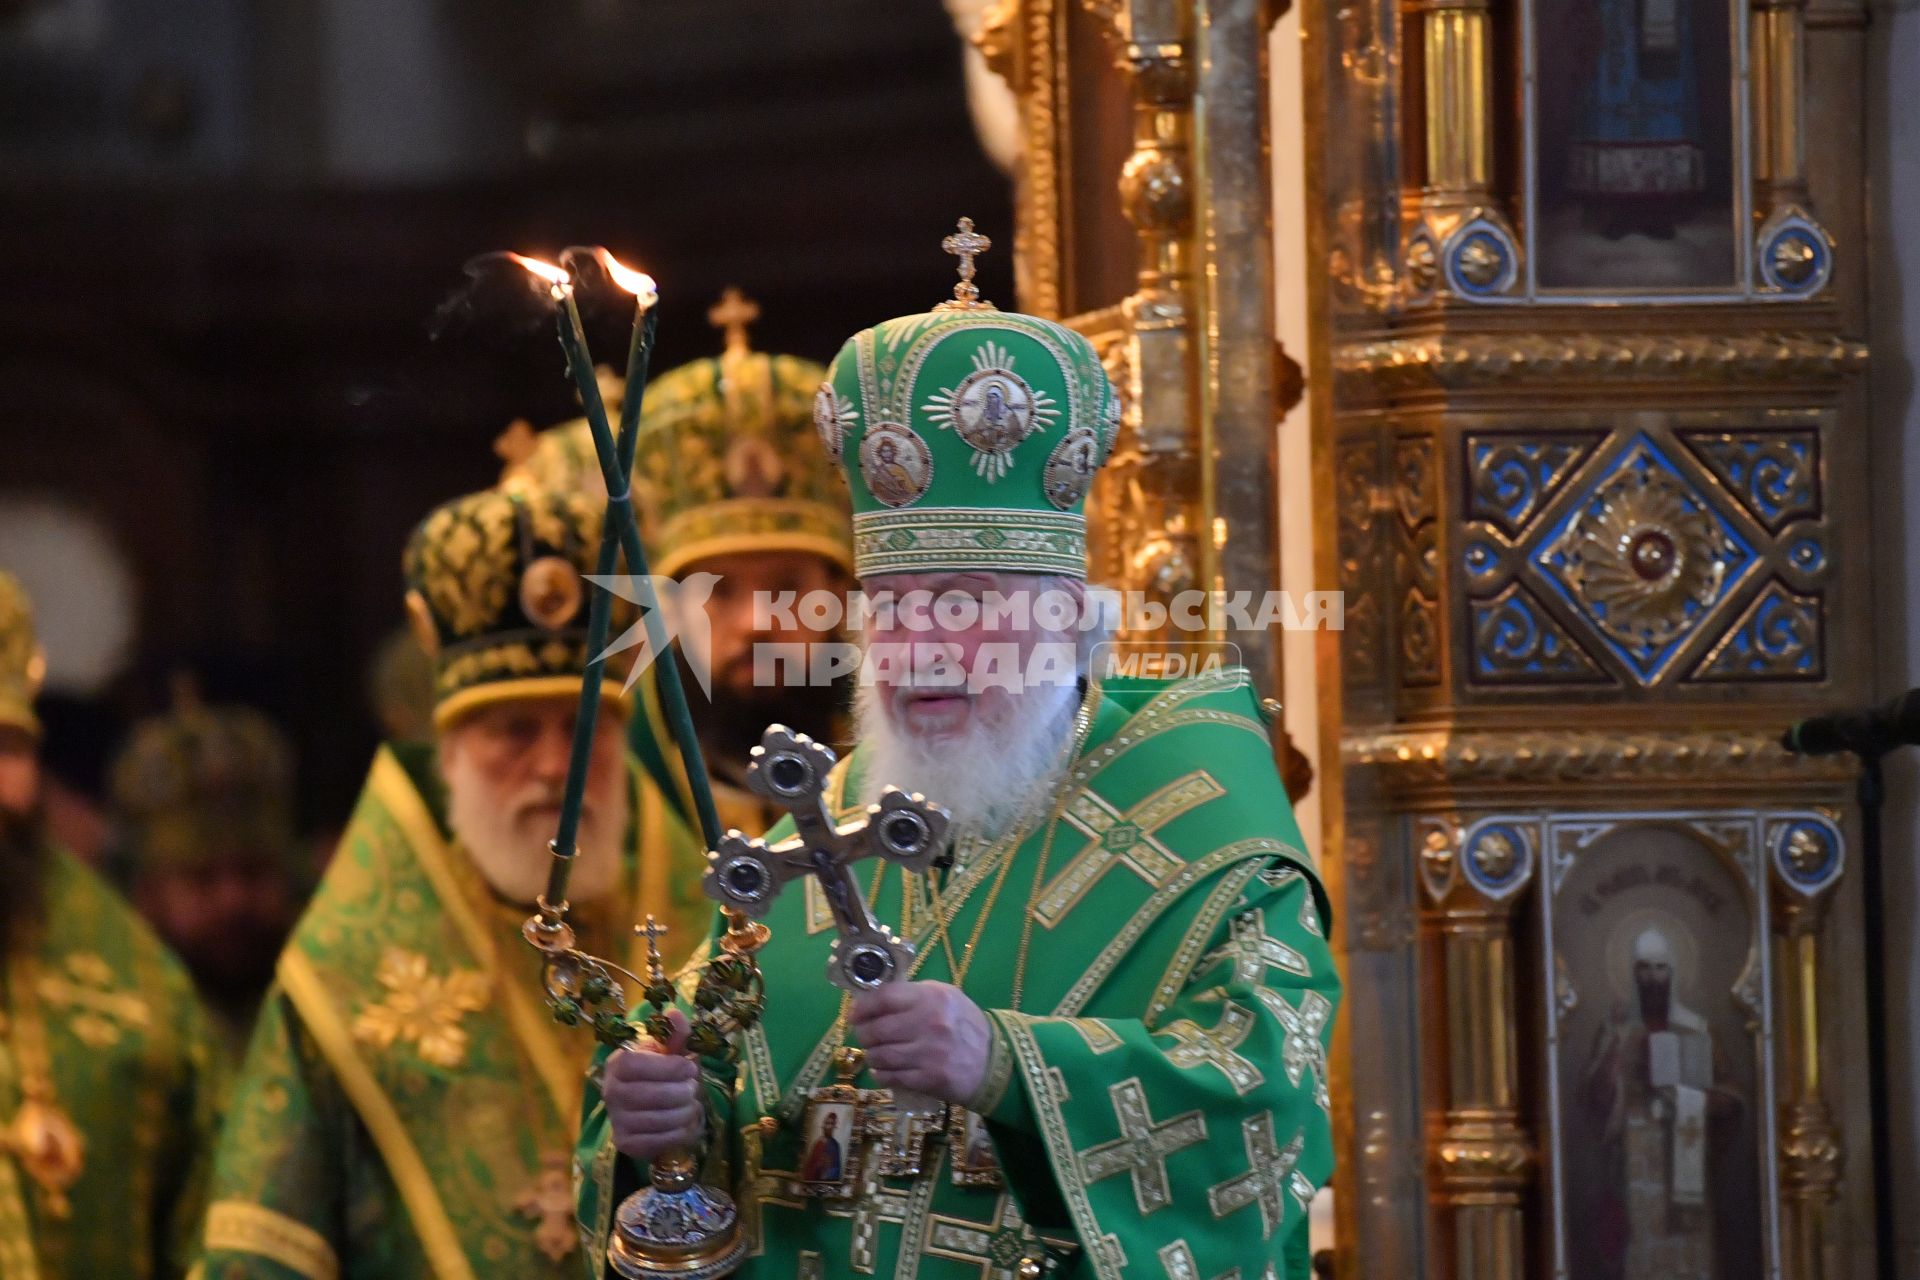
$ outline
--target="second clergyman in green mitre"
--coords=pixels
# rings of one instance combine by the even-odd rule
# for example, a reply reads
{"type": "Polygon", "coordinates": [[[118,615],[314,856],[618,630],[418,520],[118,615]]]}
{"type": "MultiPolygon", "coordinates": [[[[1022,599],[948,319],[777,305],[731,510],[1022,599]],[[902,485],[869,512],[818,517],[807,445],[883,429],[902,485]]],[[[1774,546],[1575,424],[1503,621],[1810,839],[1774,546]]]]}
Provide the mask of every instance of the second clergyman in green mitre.
{"type": "MultiPolygon", "coordinates": [[[[520,927],[546,882],[587,655],[587,583],[602,533],[602,509],[581,495],[536,491],[478,493],[437,508],[416,531],[405,556],[410,619],[435,664],[435,743],[383,746],[327,874],[280,959],[236,1088],[218,1153],[205,1235],[205,1280],[491,1280],[574,1280],[582,1271],[568,1169],[589,1042],[553,1022],[520,927]]],[[[572,919],[584,946],[619,957],[638,908],[642,858],[677,858],[678,874],[699,874],[699,852],[624,747],[628,698],[610,669],[589,761],[572,888],[572,919]]]]}
{"type": "Polygon", "coordinates": [[[610,1054],[584,1120],[580,1220],[597,1266],[621,1198],[642,1186],[655,1153],[695,1144],[737,1199],[753,1245],[743,1277],[1092,1278],[1308,1275],[1307,1205],[1333,1168],[1325,1058],[1338,994],[1324,893],[1273,765],[1269,731],[1244,672],[1225,670],[1177,683],[1102,678],[1087,609],[1084,497],[1119,430],[1118,398],[1089,343],[1062,325],[981,305],[964,283],[956,302],[863,331],[843,347],[815,401],[819,434],[850,480],[857,571],[864,591],[904,606],[866,632],[870,662],[858,710],[859,746],[833,773],[826,799],[840,821],[854,820],[887,784],[924,793],[952,813],[952,865],[925,878],[870,861],[856,866],[875,913],[917,945],[912,979],[849,998],[823,977],[836,929],[812,881],[791,883],[767,914],[766,1015],[739,1043],[739,1070],[646,1046],[610,1054]],[[885,1123],[892,1089],[931,1095],[950,1109],[941,1130],[885,1123]]]}

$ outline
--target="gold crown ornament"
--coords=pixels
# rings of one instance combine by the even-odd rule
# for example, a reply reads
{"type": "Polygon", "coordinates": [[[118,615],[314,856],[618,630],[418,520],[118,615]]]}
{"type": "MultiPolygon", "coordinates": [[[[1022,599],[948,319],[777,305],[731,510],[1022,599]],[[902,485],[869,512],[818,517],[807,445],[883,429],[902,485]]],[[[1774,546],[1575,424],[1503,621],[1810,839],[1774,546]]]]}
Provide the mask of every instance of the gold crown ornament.
{"type": "MultiPolygon", "coordinates": [[[[435,662],[435,728],[443,730],[464,713],[482,705],[513,698],[577,696],[588,663],[587,628],[591,589],[584,576],[594,572],[604,516],[603,507],[582,493],[512,488],[483,491],[441,505],[416,528],[404,555],[408,619],[419,642],[435,662]]],[[[610,665],[602,681],[605,698],[627,710],[620,674],[610,665]]],[[[631,607],[616,599],[609,636],[617,636],[632,620],[631,607]]]]}
{"type": "Polygon", "coordinates": [[[31,603],[19,581],[9,573],[0,570],[0,725],[21,729],[37,738],[42,730],[33,706],[45,677],[45,656],[36,638],[31,603]]]}
{"type": "MultiPolygon", "coordinates": [[[[678,367],[650,380],[638,426],[633,481],[640,528],[652,572],[673,577],[704,558],[744,551],[811,551],[850,571],[849,498],[833,459],[825,456],[813,438],[814,397],[826,371],[810,360],[752,351],[746,332],[760,308],[731,288],[709,312],[709,321],[725,335],[722,354],[678,367]]],[[[507,462],[501,485],[507,488],[544,488],[606,497],[588,425],[579,419],[537,434],[517,423],[495,445],[507,462]]]]}

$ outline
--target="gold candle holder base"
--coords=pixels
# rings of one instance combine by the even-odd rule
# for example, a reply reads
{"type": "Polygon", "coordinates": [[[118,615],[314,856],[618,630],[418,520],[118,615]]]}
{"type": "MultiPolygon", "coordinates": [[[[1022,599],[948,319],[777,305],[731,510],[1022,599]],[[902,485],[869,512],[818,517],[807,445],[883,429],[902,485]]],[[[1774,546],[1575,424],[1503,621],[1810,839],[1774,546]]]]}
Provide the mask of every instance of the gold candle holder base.
{"type": "Polygon", "coordinates": [[[672,1277],[676,1280],[714,1280],[732,1274],[746,1257],[748,1242],[741,1231],[736,1204],[723,1192],[695,1181],[693,1157],[685,1153],[673,1153],[654,1160],[650,1186],[626,1198],[617,1209],[608,1261],[613,1271],[625,1280],[672,1277]]]}

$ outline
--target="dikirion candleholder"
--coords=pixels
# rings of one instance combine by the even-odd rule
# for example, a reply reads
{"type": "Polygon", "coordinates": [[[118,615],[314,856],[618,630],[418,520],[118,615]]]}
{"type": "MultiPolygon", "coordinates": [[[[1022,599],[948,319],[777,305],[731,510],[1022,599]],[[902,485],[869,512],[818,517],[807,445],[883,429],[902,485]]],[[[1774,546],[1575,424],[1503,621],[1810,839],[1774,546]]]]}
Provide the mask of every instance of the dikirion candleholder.
{"type": "MultiPolygon", "coordinates": [[[[609,499],[595,576],[602,582],[616,572],[621,556],[640,591],[639,603],[655,664],[663,714],[686,768],[700,830],[709,850],[722,841],[706,769],[657,599],[653,595],[630,492],[638,420],[657,329],[657,289],[650,277],[625,267],[604,249],[568,249],[559,265],[516,254],[501,255],[532,273],[554,304],[559,339],[591,432],[609,499]],[[625,396],[617,438],[610,426],[575,297],[575,275],[566,264],[585,254],[597,259],[614,283],[635,296],[635,313],[625,396]]],[[[674,991],[658,961],[658,926],[649,920],[650,972],[645,980],[576,947],[567,897],[607,654],[612,594],[598,584],[589,609],[586,664],[547,884],[522,932],[542,958],[543,981],[555,1018],[566,1025],[589,1024],[598,1039],[618,1052],[637,1052],[640,1030],[628,1020],[623,976],[639,984],[654,1011],[647,1028],[660,1043],[670,1038],[665,1012],[674,991]]],[[[724,1191],[697,1183],[693,1154],[676,1151],[654,1161],[649,1188],[621,1208],[629,1228],[613,1243],[609,1263],[621,1277],[667,1276],[695,1280],[728,1275],[745,1253],[736,1208],[724,1191]]],[[[768,937],[765,928],[737,915],[701,976],[688,1052],[711,1055],[732,1052],[728,1036],[759,1015],[761,985],[754,954],[768,937]]]]}

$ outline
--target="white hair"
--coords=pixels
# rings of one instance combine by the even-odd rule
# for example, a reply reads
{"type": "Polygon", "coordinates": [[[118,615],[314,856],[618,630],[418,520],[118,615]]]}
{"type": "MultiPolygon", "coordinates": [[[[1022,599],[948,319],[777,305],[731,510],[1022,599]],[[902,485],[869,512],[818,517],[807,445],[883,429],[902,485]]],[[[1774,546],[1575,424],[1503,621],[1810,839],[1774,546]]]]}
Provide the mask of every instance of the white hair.
{"type": "Polygon", "coordinates": [[[1636,963],[1643,962],[1672,966],[1675,960],[1672,945],[1665,933],[1658,926],[1649,926],[1636,937],[1633,947],[1633,958],[1636,963]]]}

